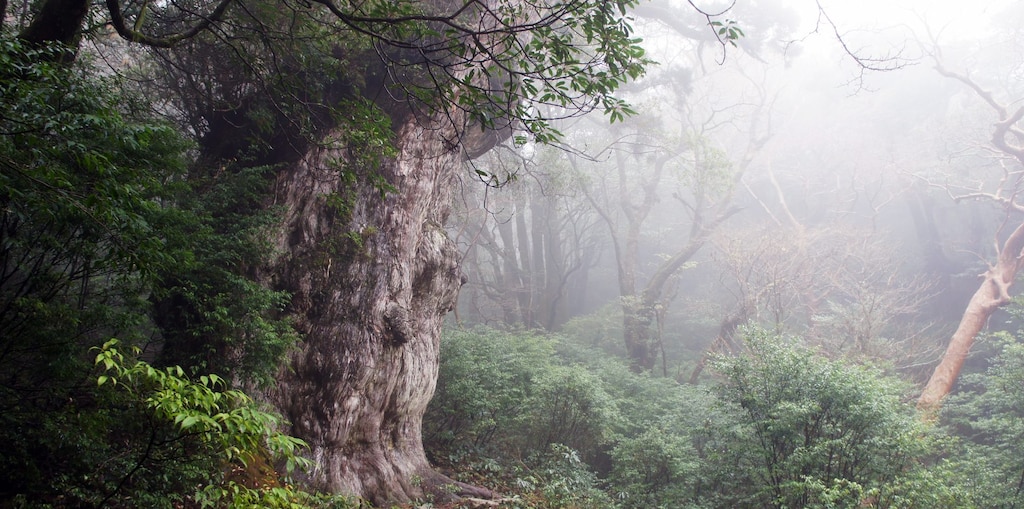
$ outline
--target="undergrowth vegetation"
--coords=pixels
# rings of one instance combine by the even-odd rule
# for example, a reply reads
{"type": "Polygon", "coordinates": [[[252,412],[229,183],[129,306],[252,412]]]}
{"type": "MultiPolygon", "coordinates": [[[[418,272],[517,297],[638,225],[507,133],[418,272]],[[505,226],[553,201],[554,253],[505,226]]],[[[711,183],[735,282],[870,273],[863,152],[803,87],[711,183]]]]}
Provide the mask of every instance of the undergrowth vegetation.
{"type": "MultiPolygon", "coordinates": [[[[742,355],[717,357],[712,363],[712,376],[702,385],[681,384],[672,379],[631,372],[625,362],[601,354],[587,355],[588,347],[573,336],[475,328],[449,330],[442,343],[442,361],[437,393],[425,418],[424,437],[431,459],[465,481],[489,486],[506,495],[501,507],[560,508],[809,508],[878,507],[921,508],[1010,507],[1019,498],[1019,489],[1011,473],[1020,473],[1014,427],[1021,413],[1014,408],[997,412],[1005,422],[979,421],[973,425],[980,430],[997,428],[983,445],[946,428],[921,422],[914,413],[910,385],[873,367],[824,358],[793,339],[755,328],[745,331],[742,355]]],[[[1007,347],[988,373],[977,374],[978,383],[993,390],[1018,390],[1008,379],[1024,371],[1018,347],[1007,347]]],[[[974,415],[959,403],[951,405],[950,415],[974,415]]]]}

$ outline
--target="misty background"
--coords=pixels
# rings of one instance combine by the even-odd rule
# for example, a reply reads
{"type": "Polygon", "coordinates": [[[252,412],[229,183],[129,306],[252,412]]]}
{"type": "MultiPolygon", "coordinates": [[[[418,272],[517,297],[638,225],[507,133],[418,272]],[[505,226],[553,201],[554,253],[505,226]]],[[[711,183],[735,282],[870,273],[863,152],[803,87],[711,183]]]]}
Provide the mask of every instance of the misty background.
{"type": "MultiPolygon", "coordinates": [[[[996,112],[966,84],[938,73],[937,64],[964,75],[1008,105],[1019,97],[1019,51],[1015,34],[1024,10],[1014,3],[936,3],[762,2],[737,4],[727,14],[744,32],[734,45],[711,38],[691,39],[701,20],[671,17],[685,7],[663,3],[640,5],[636,27],[656,65],[628,90],[637,115],[609,126],[597,119],[583,118],[562,124],[567,149],[511,144],[471,164],[495,186],[466,182],[451,231],[461,245],[467,282],[459,300],[457,322],[557,330],[580,321],[604,321],[610,339],[623,332],[622,311],[647,294],[658,309],[651,328],[658,344],[657,365],[668,375],[688,380],[705,352],[728,346],[729,327],[751,322],[801,336],[829,355],[883,359],[918,382],[927,378],[995,251],[994,246],[1020,214],[1007,212],[995,193],[1016,191],[1007,184],[1006,156],[989,145],[996,112]]],[[[623,354],[621,340],[604,345],[623,354]]],[[[1003,314],[993,328],[1007,328],[1003,314]]]]}

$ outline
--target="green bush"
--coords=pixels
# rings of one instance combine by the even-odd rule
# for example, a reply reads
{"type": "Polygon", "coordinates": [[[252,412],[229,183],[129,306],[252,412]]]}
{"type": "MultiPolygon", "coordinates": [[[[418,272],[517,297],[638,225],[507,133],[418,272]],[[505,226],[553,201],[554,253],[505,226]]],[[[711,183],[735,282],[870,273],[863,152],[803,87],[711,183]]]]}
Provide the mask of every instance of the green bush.
{"type": "MultiPolygon", "coordinates": [[[[426,446],[435,460],[472,469],[511,490],[540,497],[529,507],[544,507],[568,496],[555,494],[577,484],[568,478],[587,478],[593,489],[600,485],[625,507],[672,507],[689,497],[700,478],[693,475],[699,461],[692,429],[704,426],[714,413],[713,397],[705,388],[680,385],[674,380],[633,373],[624,362],[587,352],[562,336],[480,329],[447,331],[442,341],[442,356],[438,388],[424,422],[426,446]],[[572,466],[573,473],[550,466],[556,460],[572,466]],[[608,478],[600,483],[592,472],[603,472],[608,478]]],[[[595,494],[586,495],[594,504],[595,494]]]]}
{"type": "Polygon", "coordinates": [[[915,467],[916,461],[926,450],[925,430],[918,422],[911,406],[902,401],[905,385],[870,368],[825,359],[787,339],[777,337],[763,330],[748,330],[745,339],[746,353],[740,357],[720,358],[714,362],[714,369],[724,377],[720,390],[722,399],[736,406],[746,432],[733,447],[737,465],[747,465],[741,476],[755,481],[749,489],[733,490],[732,503],[749,507],[857,507],[887,493],[898,480],[915,467]]]}
{"type": "Polygon", "coordinates": [[[547,451],[551,444],[567,445],[589,462],[610,443],[621,421],[616,403],[606,390],[606,382],[588,366],[567,364],[555,353],[560,336],[547,336],[533,332],[505,332],[482,328],[446,331],[442,341],[440,369],[436,392],[424,419],[424,441],[435,460],[458,458],[467,453],[524,457],[547,451]]]}
{"type": "Polygon", "coordinates": [[[610,509],[614,506],[611,499],[600,489],[597,477],[574,450],[561,444],[552,444],[545,450],[534,454],[525,462],[531,466],[520,465],[514,469],[515,479],[515,490],[519,493],[511,499],[516,507],[555,509],[569,508],[610,509]]]}
{"type": "Polygon", "coordinates": [[[553,366],[535,379],[525,411],[516,419],[522,434],[522,449],[528,451],[541,451],[553,444],[561,444],[569,447],[581,454],[588,461],[592,461],[602,447],[610,441],[612,426],[618,419],[615,403],[606,392],[601,381],[587,367],[576,365],[572,366],[553,366]]]}
{"type": "Polygon", "coordinates": [[[694,497],[694,483],[700,475],[701,464],[694,450],[691,437],[687,434],[672,433],[661,428],[651,428],[634,437],[620,439],[610,453],[613,460],[613,467],[608,480],[609,485],[623,508],[684,508],[694,497]]]}
{"type": "MultiPolygon", "coordinates": [[[[0,38],[0,145],[0,380],[0,477],[5,478],[0,500],[16,498],[30,504],[49,503],[73,505],[103,500],[112,487],[103,472],[130,464],[132,449],[123,443],[130,432],[144,444],[149,438],[132,408],[98,393],[94,384],[88,384],[92,367],[89,350],[114,334],[136,345],[152,339],[154,332],[148,318],[147,297],[158,274],[190,257],[181,245],[168,244],[162,226],[174,223],[175,212],[164,205],[173,194],[183,172],[185,144],[174,128],[139,116],[135,102],[112,80],[93,77],[85,65],[60,65],[55,57],[66,50],[60,47],[29,47],[14,39],[0,38]],[[120,431],[111,443],[110,429],[120,431]]],[[[147,478],[145,491],[166,492],[178,479],[147,478]]]]}
{"type": "MultiPolygon", "coordinates": [[[[715,359],[708,386],[682,385],[671,379],[631,372],[625,362],[591,351],[563,336],[521,332],[500,332],[483,328],[447,332],[442,344],[441,378],[425,424],[431,454],[476,482],[490,483],[514,495],[511,507],[748,508],[940,508],[1005,506],[1009,475],[1019,460],[1009,442],[1017,435],[1002,435],[1005,458],[971,444],[967,447],[920,423],[907,397],[909,386],[877,369],[824,358],[792,340],[759,330],[747,330],[743,355],[715,359]],[[1004,486],[999,493],[981,493],[992,486],[1004,486]]],[[[1017,390],[1020,361],[1012,356],[995,364],[990,376],[1003,376],[1007,390],[1017,390]]]]}
{"type": "Polygon", "coordinates": [[[133,393],[96,385],[92,349],[117,336],[125,348],[145,347],[156,374],[175,375],[167,381],[216,370],[225,379],[264,382],[295,335],[287,324],[273,317],[287,301],[287,295],[261,288],[245,276],[245,263],[258,261],[268,218],[240,219],[236,205],[247,200],[245,186],[262,179],[257,175],[226,182],[193,182],[186,170],[190,146],[172,125],[154,119],[145,101],[125,89],[124,84],[95,71],[84,56],[72,64],[57,63],[66,48],[31,46],[5,36],[0,42],[0,174],[0,380],[0,505],[115,506],[173,507],[182,505],[200,483],[223,474],[224,461],[211,461],[210,445],[182,438],[133,393]],[[201,357],[177,348],[186,334],[202,351],[201,357]],[[168,323],[178,310],[188,310],[184,321],[168,323]]]}
{"type": "Polygon", "coordinates": [[[603,387],[603,382],[581,365],[565,365],[555,351],[560,337],[522,331],[506,332],[483,328],[447,330],[442,340],[440,372],[436,392],[424,419],[424,440],[428,453],[434,460],[461,470],[467,481],[499,486],[509,497],[509,507],[538,508],[586,507],[591,508],[612,507],[588,461],[606,446],[615,419],[615,407],[603,387]]]}
{"type": "Polygon", "coordinates": [[[435,460],[457,458],[469,452],[493,454],[502,452],[509,453],[526,442],[522,416],[527,413],[537,382],[557,365],[552,339],[533,333],[511,333],[482,328],[446,331],[441,344],[441,360],[436,391],[424,418],[424,443],[435,460]]]}
{"type": "MultiPolygon", "coordinates": [[[[298,466],[308,468],[312,462],[296,454],[306,443],[277,431],[283,425],[280,417],[264,410],[241,391],[226,389],[224,380],[214,375],[202,375],[195,381],[188,379],[180,367],[156,368],[143,361],[131,361],[118,348],[119,341],[111,339],[98,349],[95,362],[102,372],[97,378],[97,385],[116,398],[129,403],[147,423],[152,437],[148,445],[133,455],[130,469],[118,474],[117,483],[99,506],[115,496],[120,500],[133,500],[141,494],[133,481],[133,477],[145,478],[173,472],[176,466],[164,464],[160,458],[190,457],[222,466],[211,479],[210,473],[197,472],[191,483],[204,488],[192,496],[214,504],[229,497],[236,500],[264,499],[264,490],[242,486],[227,479],[223,475],[232,464],[245,468],[249,462],[264,458],[281,459],[288,473],[298,466]]],[[[261,481],[275,485],[279,479],[272,477],[261,481]]]]}

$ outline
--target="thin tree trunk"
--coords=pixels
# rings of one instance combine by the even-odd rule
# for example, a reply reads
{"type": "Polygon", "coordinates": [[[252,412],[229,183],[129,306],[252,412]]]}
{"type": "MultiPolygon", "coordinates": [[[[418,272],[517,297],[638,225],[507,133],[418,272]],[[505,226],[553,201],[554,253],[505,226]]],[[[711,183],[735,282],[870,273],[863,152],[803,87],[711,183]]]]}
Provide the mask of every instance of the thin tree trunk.
{"type": "Polygon", "coordinates": [[[527,202],[525,196],[519,196],[516,201],[515,213],[516,237],[516,247],[519,257],[522,284],[518,293],[522,323],[527,329],[535,326],[535,317],[534,312],[536,304],[535,298],[536,294],[536,276],[534,272],[542,262],[535,259],[531,247],[535,239],[531,236],[526,221],[527,202]]]}
{"type": "Polygon", "coordinates": [[[532,192],[529,198],[530,222],[529,227],[532,266],[530,274],[531,306],[531,321],[527,326],[534,327],[542,327],[546,322],[549,301],[547,294],[547,277],[551,270],[546,254],[550,247],[547,242],[544,222],[548,219],[545,204],[545,199],[536,192],[532,192]]]}
{"type": "Polygon", "coordinates": [[[517,255],[515,238],[511,221],[498,221],[497,227],[502,243],[501,257],[503,262],[505,280],[496,279],[497,291],[501,298],[501,304],[504,314],[505,322],[510,324],[518,322],[525,324],[528,313],[526,309],[529,304],[529,298],[525,280],[517,255]]]}
{"type": "Polygon", "coordinates": [[[566,261],[564,250],[564,242],[565,222],[562,218],[562,213],[554,197],[544,196],[544,219],[543,223],[545,242],[545,286],[543,303],[544,309],[544,328],[548,330],[554,330],[567,320],[566,289],[568,281],[576,267],[566,261]]]}

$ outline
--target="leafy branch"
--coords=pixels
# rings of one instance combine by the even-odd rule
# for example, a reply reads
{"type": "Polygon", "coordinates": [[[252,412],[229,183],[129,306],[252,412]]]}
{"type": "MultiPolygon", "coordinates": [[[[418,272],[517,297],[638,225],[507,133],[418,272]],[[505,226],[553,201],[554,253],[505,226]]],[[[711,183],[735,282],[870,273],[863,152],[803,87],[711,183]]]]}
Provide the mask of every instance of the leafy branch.
{"type": "MultiPolygon", "coordinates": [[[[94,348],[97,352],[94,363],[103,370],[96,380],[98,386],[110,385],[137,396],[159,421],[171,424],[182,435],[197,436],[208,445],[215,446],[226,461],[238,461],[245,465],[248,460],[266,451],[284,460],[288,473],[297,467],[306,468],[313,466],[311,461],[298,455],[298,451],[307,446],[305,442],[277,431],[283,423],[279,416],[263,410],[244,392],[227,388],[226,380],[214,374],[202,375],[196,381],[188,378],[180,366],[158,368],[140,360],[131,363],[118,348],[118,339],[110,339],[102,347],[94,348]]],[[[133,346],[132,355],[138,355],[139,349],[133,346]]]]}

